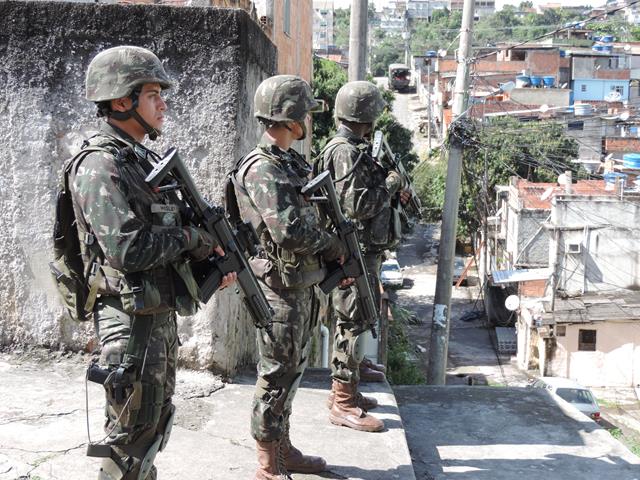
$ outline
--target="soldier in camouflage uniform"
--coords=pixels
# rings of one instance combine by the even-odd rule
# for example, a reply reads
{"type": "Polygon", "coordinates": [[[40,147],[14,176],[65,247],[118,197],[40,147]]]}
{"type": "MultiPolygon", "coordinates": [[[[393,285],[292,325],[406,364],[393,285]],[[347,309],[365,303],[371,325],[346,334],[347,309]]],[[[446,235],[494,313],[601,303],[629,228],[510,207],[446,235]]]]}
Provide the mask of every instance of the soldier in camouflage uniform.
{"type": "MultiPolygon", "coordinates": [[[[338,92],[335,103],[335,114],[339,127],[337,133],[324,148],[314,168],[317,172],[328,169],[336,181],[336,189],[344,214],[356,224],[364,259],[378,307],[380,303],[380,287],[379,278],[383,251],[393,245],[394,241],[390,226],[393,218],[391,203],[393,196],[400,193],[403,187],[402,177],[396,172],[387,170],[370,156],[370,143],[366,138],[371,134],[374,123],[384,107],[384,102],[377,87],[366,80],[346,83],[338,92]]],[[[363,326],[357,306],[357,290],[353,287],[334,291],[332,299],[337,321],[331,365],[333,382],[329,401],[331,422],[358,430],[374,432],[383,430],[384,423],[366,412],[378,406],[375,399],[366,397],[358,392],[359,376],[359,365],[363,360],[363,326]]]]}
{"type": "MultiPolygon", "coordinates": [[[[70,186],[85,269],[90,272],[89,281],[90,293],[86,309],[93,312],[96,331],[102,346],[100,364],[110,369],[110,375],[104,383],[106,392],[106,445],[90,447],[89,455],[104,457],[98,478],[104,480],[131,480],[156,479],[154,457],[167,443],[175,409],[171,401],[174,392],[178,341],[176,329],[176,313],[187,315],[196,312],[198,288],[187,259],[202,259],[213,252],[224,253],[207,231],[183,225],[177,197],[169,193],[155,193],[143,181],[159,156],[141,144],[147,134],[153,140],[160,134],[166,108],[160,92],[171,86],[171,81],[158,58],[150,51],[139,47],[123,46],[102,51],[90,62],[86,78],[86,98],[98,105],[98,116],[105,117],[99,133],[84,142],[82,151],[74,158],[70,174],[70,186]]],[[[236,279],[234,273],[224,278],[222,288],[236,279]]]]}
{"type": "Polygon", "coordinates": [[[321,227],[316,207],[300,194],[300,188],[308,182],[311,168],[300,154],[290,148],[293,141],[305,139],[306,133],[305,119],[316,104],[309,85],[298,76],[278,75],[262,82],[255,93],[255,117],[267,128],[258,147],[240,160],[232,176],[239,210],[243,220],[252,222],[264,251],[250,262],[275,313],[273,329],[276,341],[271,341],[263,331],[258,330],[259,363],[258,376],[252,410],[251,431],[256,441],[259,466],[255,478],[259,480],[286,479],[289,472],[315,473],[325,470],[326,464],[322,458],[304,455],[290,443],[289,426],[293,398],[307,363],[311,333],[317,321],[318,300],[313,287],[325,277],[324,262],[344,258],[346,249],[338,238],[321,227]]]}

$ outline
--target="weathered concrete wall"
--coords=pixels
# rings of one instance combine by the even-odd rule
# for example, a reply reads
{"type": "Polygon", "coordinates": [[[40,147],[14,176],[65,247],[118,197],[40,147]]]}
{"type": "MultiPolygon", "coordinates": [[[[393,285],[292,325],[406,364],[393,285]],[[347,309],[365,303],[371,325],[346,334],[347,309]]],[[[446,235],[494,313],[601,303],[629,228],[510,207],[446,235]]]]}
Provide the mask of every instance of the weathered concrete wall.
{"type": "MultiPolygon", "coordinates": [[[[109,5],[0,1],[0,86],[0,154],[4,162],[0,183],[0,345],[31,344],[85,348],[91,344],[92,330],[65,321],[46,265],[50,261],[53,201],[61,165],[80,145],[82,138],[98,127],[94,106],[83,99],[84,72],[91,58],[99,51],[115,45],[130,44],[151,48],[163,61],[178,85],[166,95],[169,105],[163,138],[151,146],[160,153],[170,146],[178,146],[198,185],[211,200],[221,198],[223,179],[233,162],[254,146],[260,132],[252,116],[253,91],[260,81],[277,70],[275,47],[243,10],[135,5],[109,5]]],[[[240,313],[240,297],[230,290],[217,295],[197,316],[181,319],[181,359],[185,365],[229,371],[255,358],[255,336],[250,320],[240,313]]]]}
{"type": "MultiPolygon", "coordinates": [[[[622,200],[615,197],[580,197],[563,196],[554,198],[551,221],[555,227],[564,227],[558,237],[559,284],[557,288],[573,295],[589,292],[597,292],[624,289],[636,290],[640,288],[640,254],[637,247],[640,237],[640,199],[636,196],[628,196],[622,200]],[[568,253],[569,244],[579,245],[579,252],[568,253]]],[[[555,249],[551,248],[552,256],[555,249]]]]}

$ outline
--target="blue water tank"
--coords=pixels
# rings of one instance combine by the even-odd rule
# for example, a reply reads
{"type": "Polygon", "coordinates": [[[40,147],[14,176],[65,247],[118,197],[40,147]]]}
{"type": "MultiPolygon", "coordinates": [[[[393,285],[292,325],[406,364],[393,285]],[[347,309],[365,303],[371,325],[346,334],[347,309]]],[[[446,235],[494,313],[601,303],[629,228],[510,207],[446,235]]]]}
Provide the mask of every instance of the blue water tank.
{"type": "Polygon", "coordinates": [[[516,76],[516,87],[519,88],[524,88],[530,86],[530,77],[526,75],[518,75],[520,76],[516,76]]]}
{"type": "Polygon", "coordinates": [[[605,35],[601,37],[600,40],[601,41],[605,43],[610,43],[614,41],[614,36],[612,35],[605,35]]]}
{"type": "Polygon", "coordinates": [[[425,54],[426,57],[431,58],[437,57],[437,52],[433,50],[428,50],[430,51],[426,51],[425,54]]]}
{"type": "Polygon", "coordinates": [[[618,172],[610,172],[603,175],[605,183],[605,188],[608,190],[613,190],[615,186],[616,180],[618,178],[622,178],[623,186],[626,184],[627,174],[622,173],[618,172]]]}
{"type": "Polygon", "coordinates": [[[549,87],[550,88],[554,86],[555,82],[555,76],[543,76],[542,79],[545,87],[549,87]]]}
{"type": "Polygon", "coordinates": [[[612,53],[613,51],[613,46],[611,45],[603,45],[602,47],[602,51],[606,53],[612,53]]]}
{"type": "Polygon", "coordinates": [[[538,76],[531,76],[530,79],[531,85],[534,87],[538,87],[542,85],[542,77],[538,76]]]}
{"type": "Polygon", "coordinates": [[[593,51],[601,52],[604,51],[604,46],[602,45],[594,45],[592,48],[593,51]]]}
{"type": "Polygon", "coordinates": [[[630,153],[628,154],[624,154],[623,157],[623,166],[626,168],[640,169],[640,153],[630,153]]]}
{"type": "Polygon", "coordinates": [[[566,51],[564,50],[559,50],[560,59],[561,58],[565,58],[566,56],[566,51]]]}

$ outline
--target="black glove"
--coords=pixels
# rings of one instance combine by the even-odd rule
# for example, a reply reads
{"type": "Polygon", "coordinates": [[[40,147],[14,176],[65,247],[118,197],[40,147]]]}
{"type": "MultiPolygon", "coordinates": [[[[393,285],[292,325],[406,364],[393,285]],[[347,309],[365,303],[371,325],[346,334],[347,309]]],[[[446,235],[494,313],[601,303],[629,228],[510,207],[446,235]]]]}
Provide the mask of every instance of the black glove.
{"type": "Polygon", "coordinates": [[[321,254],[324,260],[328,262],[336,261],[341,257],[347,256],[347,248],[337,235],[332,234],[326,247],[322,250],[321,254]]]}

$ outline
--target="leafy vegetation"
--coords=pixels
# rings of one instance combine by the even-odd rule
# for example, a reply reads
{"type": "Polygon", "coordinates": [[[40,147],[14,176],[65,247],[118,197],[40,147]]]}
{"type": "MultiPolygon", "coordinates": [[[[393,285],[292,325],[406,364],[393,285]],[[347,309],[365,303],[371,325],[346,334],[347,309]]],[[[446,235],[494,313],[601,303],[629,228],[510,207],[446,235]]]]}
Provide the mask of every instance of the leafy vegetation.
{"type": "MultiPolygon", "coordinates": [[[[578,172],[576,164],[570,162],[578,155],[578,145],[575,140],[565,135],[563,125],[553,122],[533,122],[524,124],[510,117],[498,117],[483,129],[470,128],[461,133],[465,146],[463,161],[463,173],[459,212],[458,235],[462,237],[477,231],[480,227],[481,218],[495,198],[495,186],[508,184],[510,176],[518,176],[534,182],[555,182],[559,174],[567,170],[572,170],[577,177],[578,172]]],[[[444,188],[446,176],[446,154],[416,166],[414,173],[414,178],[417,190],[426,209],[425,213],[428,221],[437,221],[441,219],[441,210],[444,199],[444,188]]]]}
{"type": "Polygon", "coordinates": [[[391,307],[394,321],[389,322],[388,338],[387,377],[390,383],[396,385],[419,384],[424,384],[426,380],[423,374],[415,363],[411,361],[411,353],[412,347],[408,339],[405,328],[411,316],[409,311],[395,305],[391,307]]]}

